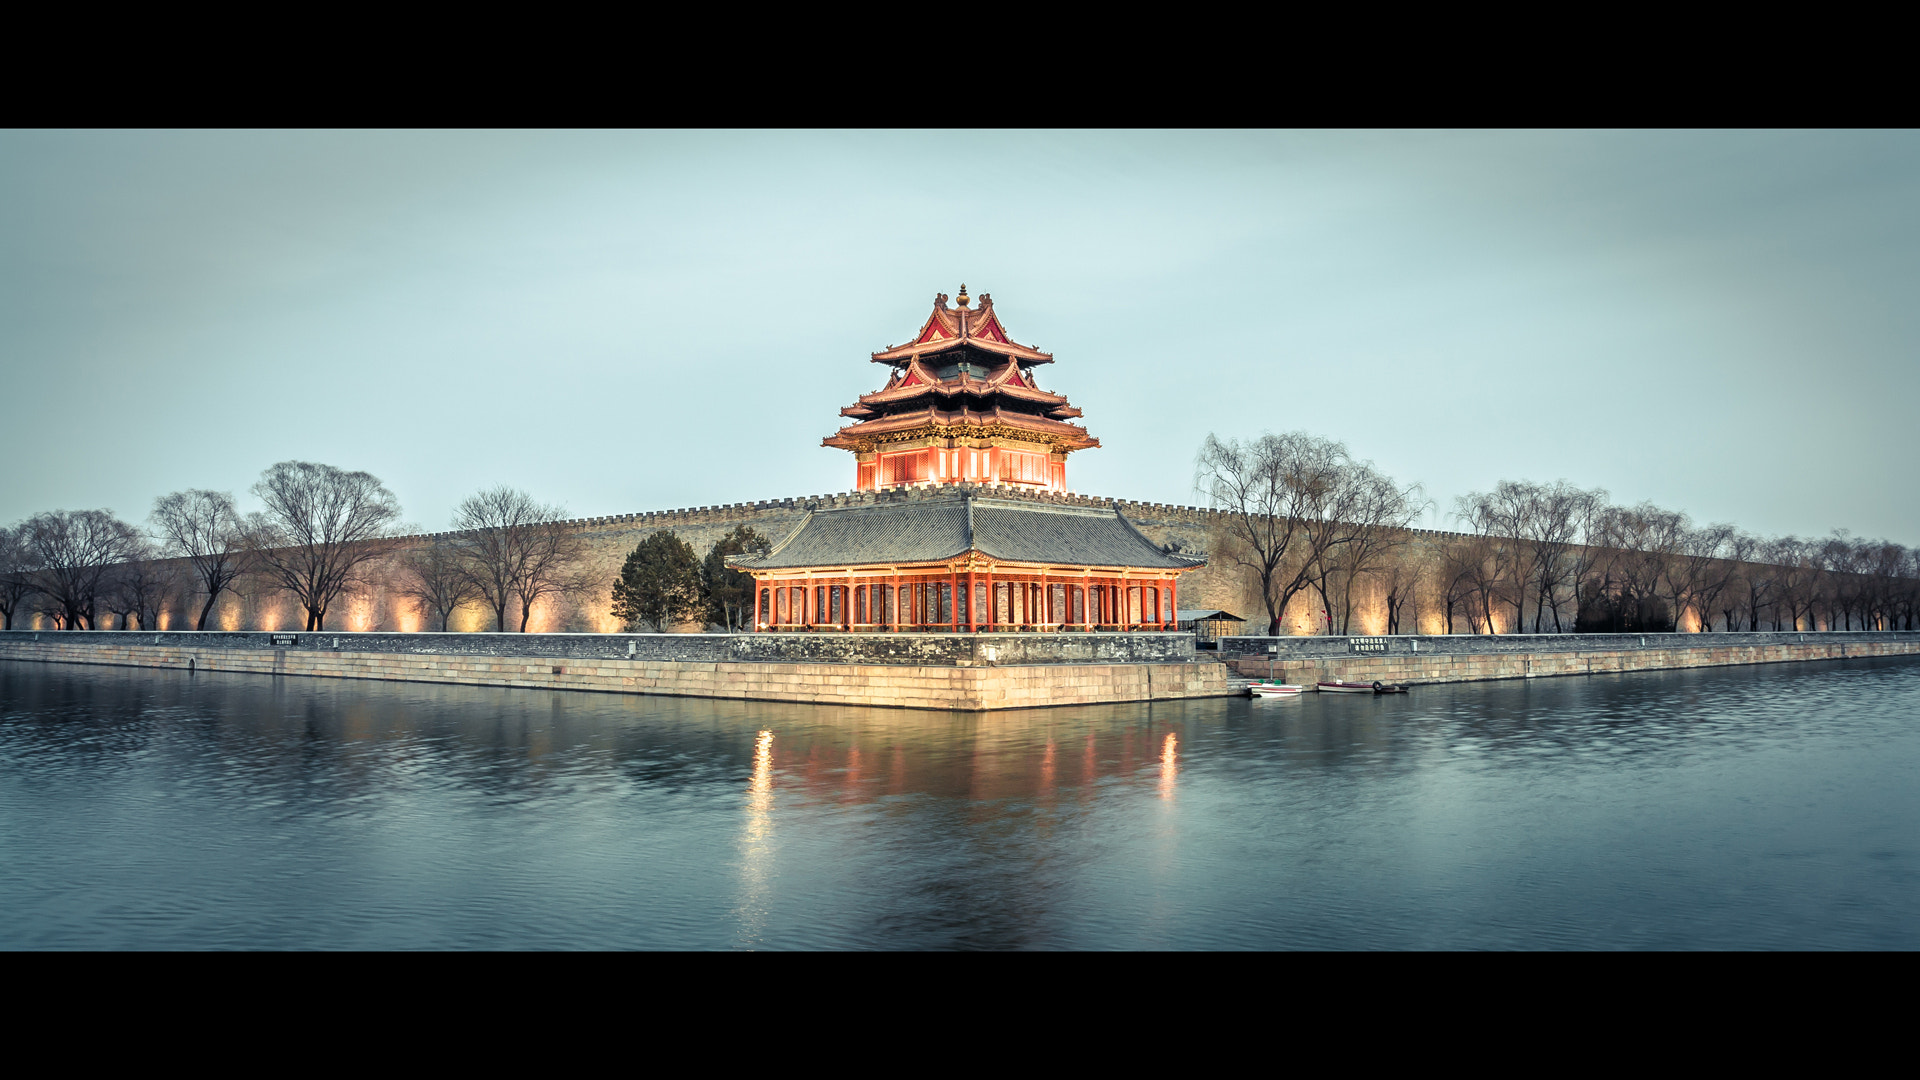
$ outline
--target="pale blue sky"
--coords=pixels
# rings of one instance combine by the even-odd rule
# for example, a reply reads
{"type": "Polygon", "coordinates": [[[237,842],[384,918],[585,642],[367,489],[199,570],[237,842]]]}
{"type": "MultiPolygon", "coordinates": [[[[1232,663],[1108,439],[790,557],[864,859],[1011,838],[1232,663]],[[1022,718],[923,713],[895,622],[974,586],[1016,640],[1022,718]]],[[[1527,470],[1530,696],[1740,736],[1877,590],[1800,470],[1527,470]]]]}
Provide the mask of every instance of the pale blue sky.
{"type": "Polygon", "coordinates": [[[884,381],[869,352],[908,338],[938,292],[989,291],[1013,336],[1057,354],[1041,385],[1068,393],[1105,447],[1072,457],[1069,483],[1083,493],[1190,503],[1193,454],[1202,437],[1298,428],[1334,437],[1441,502],[1506,478],[1567,479],[1764,532],[1853,532],[1920,543],[1910,415],[1920,398],[1920,137],[1910,133],[713,132],[709,133],[0,133],[0,368],[7,469],[0,473],[0,524],[43,509],[105,507],[142,520],[157,494],[194,485],[242,492],[268,464],[295,457],[372,471],[397,492],[412,523],[440,529],[460,496],[504,480],[583,516],[846,490],[851,458],[817,444],[842,423],[836,410],[884,381]]]}

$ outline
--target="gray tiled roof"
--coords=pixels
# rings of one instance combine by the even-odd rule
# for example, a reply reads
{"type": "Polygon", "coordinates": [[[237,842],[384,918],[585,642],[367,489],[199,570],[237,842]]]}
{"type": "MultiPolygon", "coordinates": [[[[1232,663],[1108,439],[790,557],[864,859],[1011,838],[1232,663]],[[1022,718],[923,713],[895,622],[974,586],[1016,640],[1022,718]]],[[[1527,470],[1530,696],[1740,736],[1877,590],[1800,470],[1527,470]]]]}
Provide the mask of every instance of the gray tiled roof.
{"type": "Polygon", "coordinates": [[[1199,565],[1202,560],[1167,554],[1138,532],[1117,510],[1027,503],[961,493],[952,498],[820,510],[810,513],[800,526],[765,557],[729,560],[743,569],[784,569],[940,561],[974,549],[1001,561],[1155,569],[1182,569],[1199,565]]]}

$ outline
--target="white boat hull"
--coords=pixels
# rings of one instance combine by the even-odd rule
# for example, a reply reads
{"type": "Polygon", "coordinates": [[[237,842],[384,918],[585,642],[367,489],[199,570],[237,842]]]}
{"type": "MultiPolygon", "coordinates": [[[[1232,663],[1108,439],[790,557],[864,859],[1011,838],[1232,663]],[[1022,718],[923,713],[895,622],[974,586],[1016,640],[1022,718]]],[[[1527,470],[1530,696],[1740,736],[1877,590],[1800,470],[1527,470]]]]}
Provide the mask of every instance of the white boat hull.
{"type": "Polygon", "coordinates": [[[1248,689],[1251,695],[1257,697],[1289,697],[1298,695],[1304,691],[1304,686],[1281,684],[1251,684],[1248,689]]]}

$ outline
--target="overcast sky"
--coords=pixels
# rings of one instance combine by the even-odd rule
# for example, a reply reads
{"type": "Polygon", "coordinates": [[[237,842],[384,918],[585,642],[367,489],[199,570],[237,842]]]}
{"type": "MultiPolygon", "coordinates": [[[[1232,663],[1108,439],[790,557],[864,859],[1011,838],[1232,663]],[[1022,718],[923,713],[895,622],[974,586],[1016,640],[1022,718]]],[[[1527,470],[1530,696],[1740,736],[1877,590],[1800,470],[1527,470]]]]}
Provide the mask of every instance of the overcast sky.
{"type": "Polygon", "coordinates": [[[1920,394],[1920,137],[1910,133],[962,132],[922,133],[0,133],[0,374],[5,375],[0,524],[49,508],[103,508],[143,521],[156,495],[186,487],[244,491],[272,462],[301,458],[371,471],[395,490],[411,523],[439,530],[462,495],[504,481],[584,516],[839,491],[852,487],[851,455],[818,444],[844,422],[837,410],[885,381],[867,355],[917,330],[936,292],[990,292],[1011,335],[1056,354],[1040,385],[1067,394],[1104,446],[1070,458],[1069,485],[1082,493],[1192,503],[1192,458],[1202,438],[1295,429],[1338,438],[1400,480],[1423,482],[1440,507],[1426,524],[1448,528],[1453,497],[1511,478],[1564,479],[1765,533],[1851,531],[1920,544],[1912,419],[1920,394]]]}

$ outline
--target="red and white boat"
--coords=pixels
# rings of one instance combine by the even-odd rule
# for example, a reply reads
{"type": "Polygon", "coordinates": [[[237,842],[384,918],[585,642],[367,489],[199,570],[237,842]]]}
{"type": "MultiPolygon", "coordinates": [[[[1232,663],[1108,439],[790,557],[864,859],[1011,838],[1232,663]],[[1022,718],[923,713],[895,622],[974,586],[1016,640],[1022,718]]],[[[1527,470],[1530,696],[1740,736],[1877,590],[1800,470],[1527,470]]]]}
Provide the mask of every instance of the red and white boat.
{"type": "Polygon", "coordinates": [[[1264,698],[1273,697],[1288,697],[1298,695],[1305,690],[1306,686],[1267,682],[1257,682],[1249,685],[1248,689],[1251,696],[1264,698]]]}
{"type": "Polygon", "coordinates": [[[1397,684],[1387,684],[1379,682],[1363,683],[1336,680],[1317,683],[1317,689],[1321,692],[1383,694],[1404,694],[1408,692],[1408,686],[1397,684]]]}

